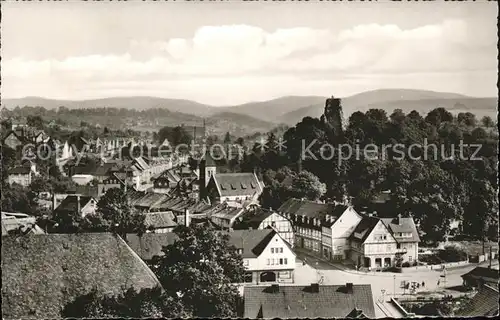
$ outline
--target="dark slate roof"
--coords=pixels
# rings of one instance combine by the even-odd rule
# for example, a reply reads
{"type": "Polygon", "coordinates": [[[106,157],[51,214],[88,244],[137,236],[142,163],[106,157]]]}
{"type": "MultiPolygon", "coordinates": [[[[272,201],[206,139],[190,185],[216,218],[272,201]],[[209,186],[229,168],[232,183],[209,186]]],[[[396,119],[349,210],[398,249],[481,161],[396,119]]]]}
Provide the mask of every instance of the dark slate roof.
{"type": "Polygon", "coordinates": [[[465,305],[461,310],[459,310],[455,316],[460,317],[479,317],[483,316],[487,317],[498,316],[499,312],[499,298],[500,298],[498,289],[492,287],[488,285],[482,285],[479,289],[477,294],[468,302],[465,305]]]}
{"type": "Polygon", "coordinates": [[[230,238],[229,242],[237,248],[239,249],[243,249],[242,258],[254,258],[259,256],[272,239],[276,232],[274,229],[264,229],[262,230],[235,230],[229,233],[230,238]]]}
{"type": "MultiPolygon", "coordinates": [[[[56,209],[55,212],[56,214],[60,212],[66,212],[77,213],[78,211],[78,196],[74,195],[68,195],[60,204],[56,209]]],[[[82,196],[84,195],[80,196],[80,208],[83,208],[92,198],[93,197],[87,196],[82,196]]]]}
{"type": "MultiPolygon", "coordinates": [[[[243,250],[242,258],[253,258],[258,256],[265,248],[276,232],[272,229],[266,229],[264,230],[240,230],[231,232],[219,231],[222,234],[229,234],[229,243],[243,250]]],[[[146,233],[140,236],[133,234],[127,234],[126,240],[129,246],[144,260],[150,260],[153,256],[162,255],[162,249],[163,247],[174,243],[179,237],[173,232],[168,232],[166,233],[146,233]]]]}
{"type": "Polygon", "coordinates": [[[145,214],[145,224],[147,228],[151,227],[155,229],[174,227],[178,225],[175,221],[175,217],[173,213],[171,212],[157,212],[155,213],[149,213],[145,214]]]}
{"type": "Polygon", "coordinates": [[[281,212],[293,215],[310,217],[311,218],[324,219],[326,215],[329,215],[336,218],[340,217],[345,211],[348,207],[344,205],[335,204],[331,203],[318,203],[313,201],[290,198],[282,204],[278,210],[281,214],[281,212]]]}
{"type": "Polygon", "coordinates": [[[395,237],[396,241],[401,243],[404,242],[420,242],[420,240],[416,226],[412,217],[397,217],[395,218],[381,218],[381,220],[391,232],[395,237]],[[413,237],[407,238],[400,238],[396,237],[394,233],[411,233],[413,237]]]}
{"type": "Polygon", "coordinates": [[[281,215],[277,212],[274,212],[270,210],[262,208],[258,208],[253,212],[245,212],[241,218],[241,221],[235,223],[234,228],[237,229],[248,229],[250,228],[257,229],[263,221],[274,213],[280,215],[284,220],[288,220],[287,218],[281,215]]]}
{"type": "Polygon", "coordinates": [[[120,237],[107,233],[94,233],[90,234],[59,234],[37,235],[22,237],[7,236],[2,238],[2,309],[3,317],[7,319],[22,318],[61,318],[60,311],[68,303],[78,296],[89,293],[94,287],[101,293],[109,293],[118,294],[131,287],[137,290],[159,286],[158,280],[150,269],[146,265],[127,245],[120,237]]]}
{"type": "Polygon", "coordinates": [[[463,277],[484,278],[497,279],[498,281],[499,277],[499,270],[497,269],[482,267],[477,267],[475,268],[469,272],[461,276],[463,277]]]}
{"type": "Polygon", "coordinates": [[[167,196],[163,194],[153,193],[146,193],[144,196],[136,200],[132,201],[133,206],[143,208],[150,209],[156,204],[163,200],[163,199],[167,197],[167,196]]]}
{"type": "Polygon", "coordinates": [[[350,237],[351,239],[355,239],[359,241],[364,242],[371,232],[375,227],[380,220],[378,218],[370,216],[363,216],[361,221],[358,224],[352,233],[350,237]],[[360,236],[356,236],[356,234],[359,234],[360,236]]]}
{"type": "Polygon", "coordinates": [[[348,294],[345,285],[319,285],[319,292],[313,292],[310,286],[288,285],[279,287],[279,292],[273,292],[270,287],[258,286],[244,288],[244,318],[280,318],[284,319],[289,318],[344,318],[351,313],[354,308],[360,309],[368,318],[375,318],[374,303],[370,285],[353,285],[353,292],[348,294]]]}
{"type": "Polygon", "coordinates": [[[253,212],[245,212],[241,218],[241,221],[235,223],[234,228],[237,229],[249,229],[250,227],[254,229],[257,229],[264,220],[273,214],[273,211],[266,209],[262,208],[258,208],[257,211],[253,212]]]}
{"type": "Polygon", "coordinates": [[[145,233],[140,236],[136,234],[126,234],[126,241],[130,248],[145,261],[150,260],[155,256],[160,255],[164,255],[162,251],[163,247],[174,243],[179,238],[175,233],[171,232],[165,233],[145,233]]]}
{"type": "Polygon", "coordinates": [[[31,169],[30,167],[26,166],[17,166],[13,168],[9,170],[8,169],[8,173],[12,175],[26,175],[30,173],[31,169]]]}
{"type": "Polygon", "coordinates": [[[235,196],[252,196],[256,194],[260,194],[262,192],[262,188],[261,184],[258,179],[254,173],[225,173],[223,174],[215,174],[212,179],[214,180],[220,193],[220,197],[235,196]]]}

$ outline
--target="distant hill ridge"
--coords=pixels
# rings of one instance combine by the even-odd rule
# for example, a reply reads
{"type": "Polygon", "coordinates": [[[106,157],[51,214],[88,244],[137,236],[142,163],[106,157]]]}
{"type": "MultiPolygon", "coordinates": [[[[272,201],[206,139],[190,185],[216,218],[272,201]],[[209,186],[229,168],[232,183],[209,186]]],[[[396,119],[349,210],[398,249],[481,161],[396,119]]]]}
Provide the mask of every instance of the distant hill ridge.
{"type": "MultiPolygon", "coordinates": [[[[145,110],[153,108],[164,108],[171,111],[199,117],[205,117],[213,120],[217,118],[229,122],[234,121],[239,124],[258,127],[264,129],[273,124],[284,123],[292,126],[306,116],[318,117],[322,114],[327,96],[287,96],[265,101],[244,103],[240,105],[220,107],[212,106],[188,100],[133,96],[134,97],[113,97],[109,98],[77,101],[73,100],[58,100],[35,97],[29,97],[17,99],[2,99],[2,105],[10,109],[19,106],[39,106],[51,109],[64,106],[70,109],[77,108],[89,108],[106,107],[145,110]]],[[[380,89],[360,93],[347,97],[341,97],[345,118],[355,111],[365,111],[371,108],[377,108],[384,109],[389,115],[396,107],[406,112],[414,110],[424,114],[433,109],[442,106],[454,112],[471,111],[479,117],[485,115],[496,117],[497,103],[497,98],[481,98],[469,97],[462,94],[411,89],[380,89]]]]}

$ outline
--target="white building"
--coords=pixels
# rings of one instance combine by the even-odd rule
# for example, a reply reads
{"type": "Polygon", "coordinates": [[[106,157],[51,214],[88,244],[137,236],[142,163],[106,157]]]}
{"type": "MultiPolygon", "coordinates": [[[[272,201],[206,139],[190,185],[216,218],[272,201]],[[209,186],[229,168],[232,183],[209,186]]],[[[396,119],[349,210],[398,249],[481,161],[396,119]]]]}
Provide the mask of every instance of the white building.
{"type": "Polygon", "coordinates": [[[244,282],[258,284],[264,282],[273,282],[294,283],[294,273],[296,262],[295,260],[296,256],[289,244],[281,237],[277,231],[271,228],[261,230],[236,230],[229,233],[230,237],[230,243],[237,248],[243,259],[244,265],[247,271],[244,282]]]}

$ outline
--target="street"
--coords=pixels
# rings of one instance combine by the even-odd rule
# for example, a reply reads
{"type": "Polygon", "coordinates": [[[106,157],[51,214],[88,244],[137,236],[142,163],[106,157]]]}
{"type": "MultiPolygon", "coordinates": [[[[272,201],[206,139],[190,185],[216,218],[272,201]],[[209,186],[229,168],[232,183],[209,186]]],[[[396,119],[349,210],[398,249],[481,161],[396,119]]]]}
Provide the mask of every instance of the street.
{"type": "MultiPolygon", "coordinates": [[[[443,271],[426,269],[416,270],[406,273],[374,272],[367,273],[350,270],[341,270],[338,266],[303,253],[297,253],[297,266],[295,270],[295,283],[304,285],[315,282],[320,282],[323,284],[341,284],[349,282],[356,284],[371,284],[374,299],[380,299],[384,296],[399,296],[405,294],[409,294],[409,290],[401,288],[402,281],[416,282],[420,284],[420,288],[417,289],[417,293],[443,292],[450,295],[451,290],[445,289],[462,285],[462,280],[461,276],[475,268],[475,264],[453,269],[448,269],[445,274],[443,271]],[[306,265],[302,262],[306,257],[306,265]],[[426,286],[421,286],[423,281],[426,286]]],[[[494,261],[492,265],[497,266],[499,261],[494,261]]]]}

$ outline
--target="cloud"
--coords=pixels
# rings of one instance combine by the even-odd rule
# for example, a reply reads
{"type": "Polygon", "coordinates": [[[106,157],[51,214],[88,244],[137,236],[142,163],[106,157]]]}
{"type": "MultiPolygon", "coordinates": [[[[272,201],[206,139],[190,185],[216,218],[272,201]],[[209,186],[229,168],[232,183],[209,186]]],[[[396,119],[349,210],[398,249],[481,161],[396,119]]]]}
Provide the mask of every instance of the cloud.
{"type": "Polygon", "coordinates": [[[496,70],[496,40],[464,20],[448,20],[438,24],[421,26],[411,29],[402,29],[396,25],[363,24],[336,32],[326,29],[317,29],[305,27],[280,29],[268,31],[255,26],[240,25],[205,26],[200,28],[189,38],[173,38],[162,41],[150,41],[142,39],[131,40],[127,52],[122,54],[74,56],[63,59],[29,60],[18,57],[5,57],[2,61],[2,74],[4,83],[13,82],[8,87],[23,83],[35,86],[45,79],[51,79],[51,83],[71,83],[75,85],[98,87],[99,83],[106,84],[106,88],[124,81],[135,81],[139,91],[149,83],[165,81],[178,81],[189,89],[189,82],[181,82],[187,79],[212,79],[219,79],[221,83],[228,83],[225,79],[248,86],[253,78],[257,87],[270,81],[262,81],[262,76],[271,79],[282,76],[288,79],[306,78],[314,74],[323,75],[325,80],[356,74],[388,74],[484,71],[496,70]]]}

